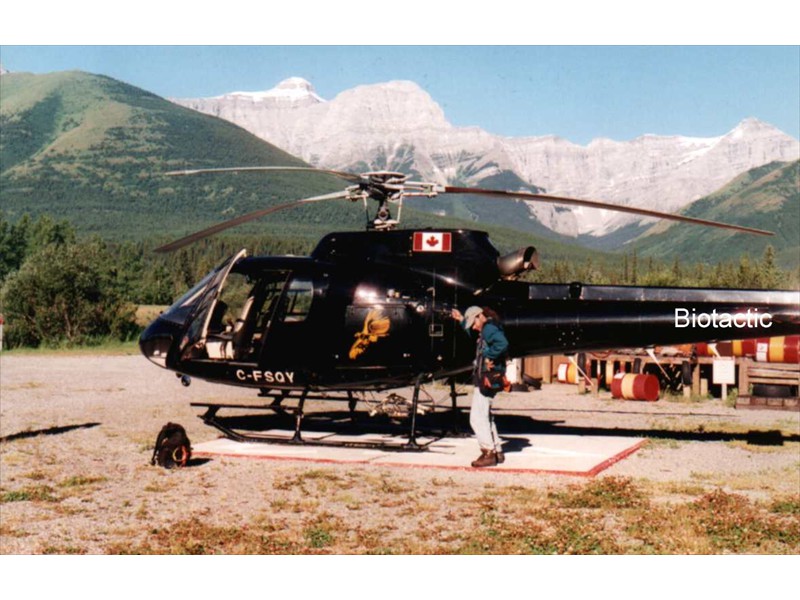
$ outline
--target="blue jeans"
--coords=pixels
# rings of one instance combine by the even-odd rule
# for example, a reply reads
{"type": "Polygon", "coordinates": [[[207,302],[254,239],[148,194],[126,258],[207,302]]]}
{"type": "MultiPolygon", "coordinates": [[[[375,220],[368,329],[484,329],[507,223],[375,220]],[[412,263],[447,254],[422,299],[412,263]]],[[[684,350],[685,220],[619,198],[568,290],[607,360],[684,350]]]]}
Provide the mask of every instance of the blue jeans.
{"type": "Polygon", "coordinates": [[[502,443],[498,434],[491,411],[492,401],[493,399],[480,393],[479,387],[475,385],[473,393],[470,411],[470,425],[482,450],[493,451],[500,451],[502,443]]]}

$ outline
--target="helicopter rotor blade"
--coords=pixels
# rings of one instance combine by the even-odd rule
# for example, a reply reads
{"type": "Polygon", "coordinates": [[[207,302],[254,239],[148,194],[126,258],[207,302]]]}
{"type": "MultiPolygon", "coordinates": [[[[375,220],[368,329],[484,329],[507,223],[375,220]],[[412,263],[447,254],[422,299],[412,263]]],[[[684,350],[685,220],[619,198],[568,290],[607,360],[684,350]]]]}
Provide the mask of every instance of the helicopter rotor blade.
{"type": "Polygon", "coordinates": [[[182,170],[177,170],[166,172],[163,175],[172,176],[184,176],[208,173],[217,173],[258,172],[307,172],[329,174],[354,182],[361,181],[361,176],[351,173],[341,171],[308,167],[274,166],[252,166],[248,167],[233,167],[211,168],[205,168],[182,170]]]}
{"type": "Polygon", "coordinates": [[[184,247],[202,239],[216,234],[222,231],[265,216],[278,211],[306,204],[329,200],[341,199],[349,197],[349,193],[346,190],[329,194],[307,198],[292,202],[270,207],[242,215],[226,221],[217,224],[155,249],[155,252],[162,253],[168,253],[184,247]]]}
{"type": "Polygon", "coordinates": [[[616,205],[599,201],[585,200],[519,191],[507,191],[476,188],[444,186],[443,193],[472,194],[498,197],[503,198],[533,200],[556,204],[561,204],[624,212],[644,216],[733,230],[767,236],[773,236],[774,232],[744,226],[680,215],[633,207],[616,205]]]}

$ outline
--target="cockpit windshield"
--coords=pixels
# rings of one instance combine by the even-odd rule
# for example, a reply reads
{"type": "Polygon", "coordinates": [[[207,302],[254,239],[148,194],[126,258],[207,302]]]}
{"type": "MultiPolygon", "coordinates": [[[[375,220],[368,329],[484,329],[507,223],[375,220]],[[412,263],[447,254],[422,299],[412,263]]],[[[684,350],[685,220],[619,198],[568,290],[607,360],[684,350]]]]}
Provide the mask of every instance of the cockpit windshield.
{"type": "Polygon", "coordinates": [[[179,325],[183,325],[191,313],[193,308],[212,278],[217,273],[218,269],[215,269],[204,277],[201,281],[182,296],[165,311],[162,313],[161,318],[179,325]]]}
{"type": "Polygon", "coordinates": [[[227,259],[181,297],[161,315],[162,319],[175,323],[179,325],[184,325],[189,317],[195,312],[195,308],[203,297],[209,288],[219,286],[233,263],[244,255],[246,251],[242,250],[240,253],[227,259]]]}

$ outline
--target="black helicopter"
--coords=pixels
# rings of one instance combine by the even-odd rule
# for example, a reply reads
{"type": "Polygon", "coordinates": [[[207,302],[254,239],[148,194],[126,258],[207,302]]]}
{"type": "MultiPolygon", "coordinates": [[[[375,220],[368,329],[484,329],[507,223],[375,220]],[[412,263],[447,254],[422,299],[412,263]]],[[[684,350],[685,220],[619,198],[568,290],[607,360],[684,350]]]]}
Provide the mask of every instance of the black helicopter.
{"type": "MultiPolygon", "coordinates": [[[[279,403],[284,398],[299,398],[293,442],[300,442],[304,402],[308,399],[346,399],[355,406],[354,393],[414,386],[408,447],[417,449],[415,426],[421,384],[434,380],[449,380],[454,410],[456,402],[455,377],[471,370],[475,343],[451,316],[452,309],[476,304],[493,307],[502,317],[513,357],[781,335],[800,333],[800,292],[529,283],[518,280],[523,273],[538,267],[538,252],[531,245],[501,257],[485,232],[462,229],[430,229],[406,230],[397,228],[404,197],[470,194],[600,208],[764,235],[771,232],[746,227],[606,203],[523,192],[445,186],[408,180],[406,174],[384,171],[361,174],[301,167],[249,167],[176,171],[170,175],[250,171],[306,171],[330,173],[352,183],[345,190],[263,209],[219,224],[156,249],[167,253],[226,229],[298,205],[338,200],[378,203],[365,231],[326,234],[309,257],[249,257],[244,249],[223,262],[156,319],[141,335],[140,350],[152,362],[180,374],[187,385],[191,376],[218,383],[255,388],[279,403]],[[397,218],[392,216],[391,205],[397,206],[397,218]]],[[[235,439],[257,439],[229,429],[216,416],[218,409],[235,405],[208,404],[203,420],[235,439]]]]}

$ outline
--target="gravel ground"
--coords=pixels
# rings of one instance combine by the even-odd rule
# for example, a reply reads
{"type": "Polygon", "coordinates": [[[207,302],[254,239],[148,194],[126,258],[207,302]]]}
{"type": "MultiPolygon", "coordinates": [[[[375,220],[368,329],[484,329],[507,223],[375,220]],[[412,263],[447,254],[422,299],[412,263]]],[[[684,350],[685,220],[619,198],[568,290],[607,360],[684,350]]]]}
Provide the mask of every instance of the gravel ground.
{"type": "MultiPolygon", "coordinates": [[[[195,516],[213,524],[232,525],[267,518],[275,489],[282,489],[281,506],[293,501],[296,508],[283,518],[303,520],[303,502],[319,506],[326,498],[309,498],[307,487],[286,483],[314,468],[333,477],[375,481],[401,495],[404,487],[433,490],[443,519],[448,519],[448,501],[475,490],[511,486],[551,488],[573,485],[586,479],[567,476],[499,473],[490,470],[462,471],[324,464],[289,461],[258,461],[227,458],[208,461],[175,472],[148,465],[154,438],[165,421],[183,423],[193,443],[218,438],[217,431],[202,424],[190,402],[254,400],[254,392],[194,381],[189,388],[181,386],[173,373],[158,369],[140,356],[5,354],[0,361],[0,554],[120,552],[128,545],[140,543],[149,530],[195,516]],[[35,501],[13,501],[25,493],[35,501]]],[[[734,410],[717,401],[634,403],[576,394],[574,387],[555,384],[535,392],[508,395],[496,401],[498,410],[530,419],[531,431],[626,435],[652,438],[644,448],[598,475],[628,477],[647,485],[716,486],[759,498],[800,492],[800,416],[797,412],[734,410]]],[[[431,395],[446,404],[446,388],[432,387],[431,395]]],[[[414,528],[420,525],[412,518],[398,521],[398,528],[414,528]]],[[[336,518],[370,519],[362,510],[349,517],[345,511],[336,518]]]]}

